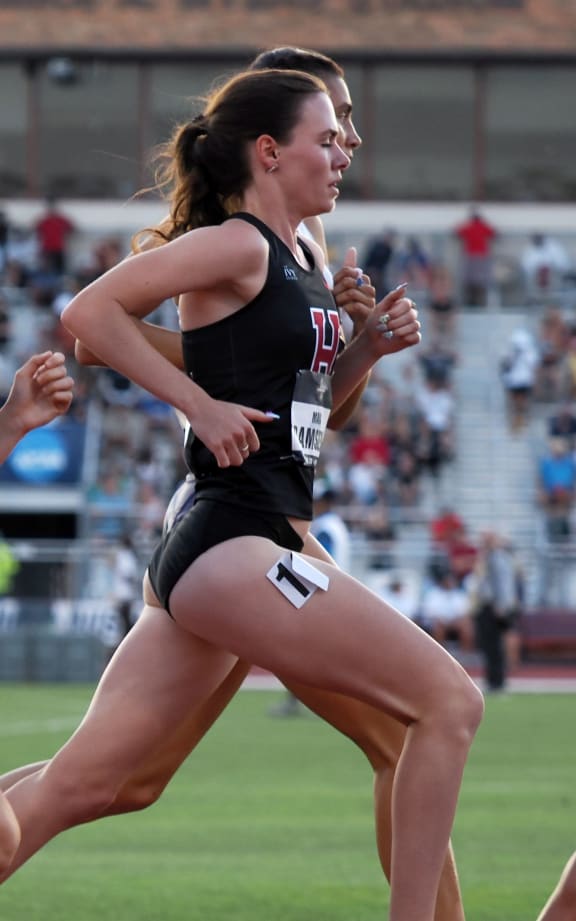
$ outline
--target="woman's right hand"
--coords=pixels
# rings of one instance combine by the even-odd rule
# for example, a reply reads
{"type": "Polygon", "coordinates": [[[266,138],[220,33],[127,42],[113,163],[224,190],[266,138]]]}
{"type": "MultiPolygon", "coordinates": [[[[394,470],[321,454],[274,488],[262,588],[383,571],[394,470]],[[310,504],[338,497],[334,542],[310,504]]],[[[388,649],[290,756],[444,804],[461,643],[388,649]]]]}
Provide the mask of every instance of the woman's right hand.
{"type": "Polygon", "coordinates": [[[343,265],[334,275],[333,295],[339,307],[345,311],[353,322],[354,338],[362,331],[375,307],[375,289],[372,285],[370,278],[357,267],[356,261],[357,257],[355,247],[350,247],[347,251],[343,265]]]}
{"type": "Polygon", "coordinates": [[[256,409],[233,403],[215,400],[204,394],[193,414],[188,414],[187,418],[194,433],[214,455],[219,467],[240,466],[253,453],[259,451],[260,443],[253,423],[270,423],[276,421],[276,417],[256,409]]]}

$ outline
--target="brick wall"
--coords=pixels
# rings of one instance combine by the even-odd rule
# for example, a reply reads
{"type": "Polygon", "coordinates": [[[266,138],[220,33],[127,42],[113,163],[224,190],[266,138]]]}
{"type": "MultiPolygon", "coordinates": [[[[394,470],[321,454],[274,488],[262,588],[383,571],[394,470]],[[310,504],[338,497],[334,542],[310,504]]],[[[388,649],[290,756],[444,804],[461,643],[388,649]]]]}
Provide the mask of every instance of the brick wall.
{"type": "Polygon", "coordinates": [[[576,53],[576,0],[0,0],[0,52],[26,50],[51,51],[81,49],[164,51],[198,48],[204,51],[246,50],[249,55],[253,50],[277,44],[299,44],[329,51],[371,52],[484,50],[519,52],[576,53]]]}

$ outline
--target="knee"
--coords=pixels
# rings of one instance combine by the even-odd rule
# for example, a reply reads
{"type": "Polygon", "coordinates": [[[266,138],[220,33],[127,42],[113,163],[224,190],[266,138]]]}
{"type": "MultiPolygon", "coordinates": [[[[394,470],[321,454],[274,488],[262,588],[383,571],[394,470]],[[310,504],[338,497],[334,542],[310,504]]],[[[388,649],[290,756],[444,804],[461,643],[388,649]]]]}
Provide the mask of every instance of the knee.
{"type": "Polygon", "coordinates": [[[11,808],[6,800],[2,800],[0,812],[0,876],[3,876],[8,869],[13,860],[18,848],[21,836],[19,824],[11,808]]]}
{"type": "Polygon", "coordinates": [[[471,742],[483,718],[485,705],[483,695],[479,688],[466,676],[465,682],[465,687],[462,691],[459,698],[459,713],[461,726],[469,736],[471,742]]]}
{"type": "Polygon", "coordinates": [[[471,744],[483,717],[484,711],[484,698],[480,690],[464,672],[463,675],[459,675],[449,689],[438,718],[444,723],[448,734],[457,742],[469,747],[471,744]]]}
{"type": "Polygon", "coordinates": [[[152,782],[138,782],[129,784],[123,787],[118,793],[110,809],[111,812],[118,814],[144,810],[154,804],[159,799],[165,788],[165,784],[160,784],[152,782]]]}

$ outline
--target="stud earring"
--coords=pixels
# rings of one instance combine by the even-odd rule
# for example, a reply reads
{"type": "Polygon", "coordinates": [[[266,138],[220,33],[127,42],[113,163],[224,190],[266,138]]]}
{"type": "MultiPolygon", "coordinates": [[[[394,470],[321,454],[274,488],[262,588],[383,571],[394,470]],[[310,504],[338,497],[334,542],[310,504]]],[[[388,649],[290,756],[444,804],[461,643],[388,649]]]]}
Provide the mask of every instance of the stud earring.
{"type": "Polygon", "coordinates": [[[278,165],[276,164],[274,164],[272,165],[266,169],[266,173],[269,174],[274,172],[278,169],[278,165]]]}

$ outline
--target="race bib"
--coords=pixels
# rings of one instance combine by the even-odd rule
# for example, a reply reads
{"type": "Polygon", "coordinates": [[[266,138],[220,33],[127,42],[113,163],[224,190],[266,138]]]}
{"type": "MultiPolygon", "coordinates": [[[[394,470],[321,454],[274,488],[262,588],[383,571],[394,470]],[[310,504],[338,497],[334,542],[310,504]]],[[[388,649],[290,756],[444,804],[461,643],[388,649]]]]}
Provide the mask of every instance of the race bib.
{"type": "Polygon", "coordinates": [[[331,378],[326,374],[302,369],[297,373],[291,409],[292,437],[292,454],[298,462],[306,466],[315,466],[318,460],[332,406],[331,378]]]}

